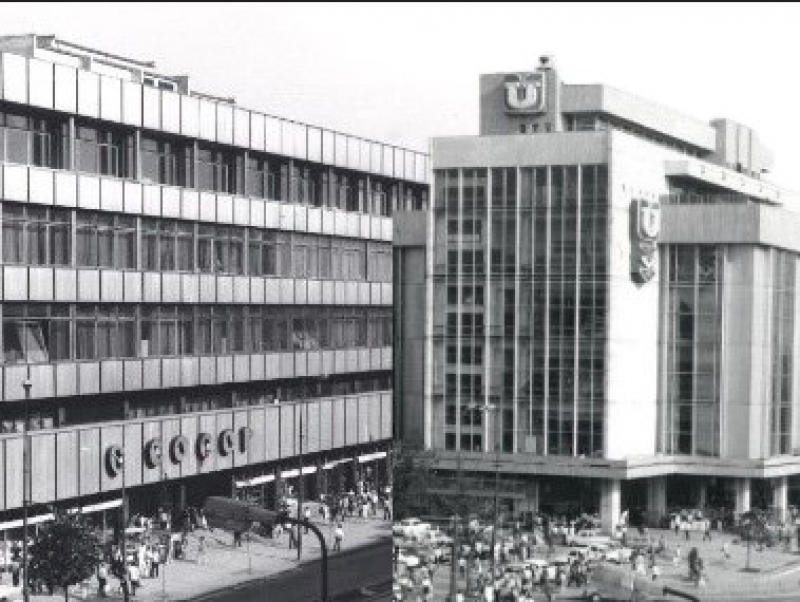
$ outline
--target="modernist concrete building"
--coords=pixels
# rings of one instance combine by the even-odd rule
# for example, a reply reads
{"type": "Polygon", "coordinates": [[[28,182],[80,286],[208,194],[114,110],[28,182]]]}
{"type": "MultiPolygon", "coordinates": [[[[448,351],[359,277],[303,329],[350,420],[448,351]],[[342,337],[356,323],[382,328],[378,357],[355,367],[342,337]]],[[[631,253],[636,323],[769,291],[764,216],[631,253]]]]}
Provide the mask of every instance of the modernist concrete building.
{"type": "MultiPolygon", "coordinates": [[[[434,189],[424,245],[417,234],[398,233],[396,257],[426,257],[426,271],[402,277],[411,286],[395,295],[400,302],[410,297],[425,303],[425,327],[400,333],[398,351],[424,347],[424,370],[396,377],[409,390],[424,388],[424,396],[399,394],[398,435],[433,452],[438,491],[492,497],[496,472],[501,502],[518,510],[583,508],[599,510],[608,529],[624,509],[641,508],[663,515],[668,507],[727,506],[740,512],[753,505],[785,509],[800,462],[800,337],[796,289],[800,233],[799,198],[763,180],[772,158],[751,129],[724,118],[706,123],[604,85],[562,84],[551,58],[543,57],[538,69],[525,73],[484,75],[480,79],[480,135],[434,139],[431,145],[434,189]]],[[[404,325],[417,322],[406,313],[404,325]]]]}
{"type": "MultiPolygon", "coordinates": [[[[163,75],[150,63],[112,55],[47,36],[28,35],[0,38],[0,163],[2,364],[0,368],[0,530],[18,525],[24,499],[23,456],[26,414],[32,462],[31,484],[27,493],[35,517],[48,513],[44,505],[96,509],[118,506],[124,486],[136,511],[148,511],[161,504],[199,504],[207,494],[243,489],[275,498],[274,482],[299,476],[336,473],[337,484],[351,488],[361,465],[385,482],[387,466],[373,463],[386,455],[392,436],[392,213],[427,204],[427,155],[240,108],[234,101],[192,91],[187,78],[163,75]]],[[[318,493],[325,480],[307,476],[309,494],[318,493]]]]}

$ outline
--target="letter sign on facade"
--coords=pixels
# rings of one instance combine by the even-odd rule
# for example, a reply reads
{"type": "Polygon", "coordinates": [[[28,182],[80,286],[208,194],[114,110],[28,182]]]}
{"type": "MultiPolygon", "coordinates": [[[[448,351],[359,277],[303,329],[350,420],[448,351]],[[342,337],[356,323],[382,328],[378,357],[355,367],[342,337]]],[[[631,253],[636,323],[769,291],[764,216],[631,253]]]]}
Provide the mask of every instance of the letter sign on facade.
{"type": "Polygon", "coordinates": [[[252,428],[248,427],[243,427],[239,429],[239,449],[242,454],[246,453],[248,449],[250,440],[253,434],[252,428]]]}
{"type": "Polygon", "coordinates": [[[631,262],[631,277],[633,281],[639,284],[647,283],[655,277],[657,260],[657,239],[660,232],[660,204],[656,201],[641,199],[634,199],[631,204],[630,218],[631,222],[631,250],[630,254],[631,262]]]}
{"type": "Polygon", "coordinates": [[[229,429],[224,429],[226,430],[221,431],[218,438],[218,447],[220,455],[227,456],[234,448],[235,441],[234,440],[234,435],[233,431],[229,429]]]}
{"type": "Polygon", "coordinates": [[[505,105],[507,113],[520,114],[532,114],[545,112],[545,90],[544,77],[542,73],[534,72],[507,76],[505,82],[505,105]]]}
{"type": "Polygon", "coordinates": [[[157,439],[153,439],[148,441],[145,447],[145,462],[150,469],[158,467],[161,463],[162,455],[162,448],[161,441],[157,439]]]}
{"type": "Polygon", "coordinates": [[[112,445],[107,448],[106,453],[106,470],[108,475],[113,478],[117,476],[123,468],[124,464],[124,452],[120,446],[116,445],[112,445]]]}
{"type": "Polygon", "coordinates": [[[184,436],[175,436],[170,443],[170,455],[173,463],[181,463],[186,455],[189,445],[188,439],[184,436]]]}
{"type": "Polygon", "coordinates": [[[206,460],[211,453],[212,449],[212,439],[210,435],[206,433],[199,433],[196,444],[196,451],[197,455],[200,460],[206,460]]]}

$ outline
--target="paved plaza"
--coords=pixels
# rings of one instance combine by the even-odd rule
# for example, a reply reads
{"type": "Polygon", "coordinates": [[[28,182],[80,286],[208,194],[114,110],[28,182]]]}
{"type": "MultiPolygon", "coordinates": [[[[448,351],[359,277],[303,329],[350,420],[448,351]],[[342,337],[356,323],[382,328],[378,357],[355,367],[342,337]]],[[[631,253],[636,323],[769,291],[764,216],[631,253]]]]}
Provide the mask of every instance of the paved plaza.
{"type": "MultiPolygon", "coordinates": [[[[592,583],[602,591],[617,594],[614,599],[631,600],[630,583],[633,576],[636,592],[634,600],[656,600],[666,586],[700,597],[703,601],[735,599],[745,601],[769,599],[765,596],[783,600],[800,599],[800,555],[795,538],[788,549],[782,546],[759,550],[757,546],[751,547],[750,562],[751,571],[747,571],[747,547],[731,535],[712,530],[712,541],[703,541],[702,532],[692,532],[689,541],[669,530],[651,529],[650,534],[655,544],[663,534],[668,551],[656,557],[661,574],[654,583],[649,570],[646,576],[635,576],[629,565],[616,565],[605,563],[596,569],[592,583]],[[699,588],[689,579],[687,555],[694,546],[705,564],[706,583],[699,588]],[[730,557],[726,559],[722,551],[724,542],[730,557]],[[680,561],[673,560],[680,546],[680,561]]],[[[435,601],[446,601],[450,592],[450,565],[440,565],[435,571],[432,580],[435,601]]],[[[404,602],[416,602],[424,599],[418,587],[415,592],[404,597],[404,602]]],[[[546,600],[545,595],[538,591],[533,597],[537,602],[546,600]]],[[[459,577],[458,587],[465,592],[467,582],[459,577]]],[[[537,556],[548,557],[542,545],[538,550],[537,556]]],[[[564,552],[564,546],[556,546],[554,555],[564,552]]],[[[571,588],[563,595],[574,594],[576,590],[571,588]]]]}
{"type": "MultiPolygon", "coordinates": [[[[145,602],[160,600],[186,600],[293,569],[298,566],[296,549],[289,549],[289,536],[285,533],[275,540],[252,534],[249,548],[246,540],[241,547],[234,547],[232,534],[216,529],[212,532],[201,530],[190,533],[188,554],[185,560],[173,560],[161,569],[164,573],[160,578],[142,578],[143,587],[137,591],[135,599],[145,602]],[[198,560],[199,536],[205,536],[207,545],[205,559],[198,560]]],[[[351,550],[391,537],[391,521],[374,518],[348,518],[343,525],[345,534],[341,553],[347,554],[351,550]]],[[[98,600],[97,580],[92,578],[85,585],[71,588],[70,599],[98,600]]],[[[302,540],[302,559],[306,561],[320,557],[319,542],[310,531],[302,540]]],[[[337,555],[332,550],[335,524],[319,521],[314,521],[324,532],[330,555],[337,555]]],[[[117,580],[111,576],[109,583],[109,599],[122,599],[117,580]]],[[[35,602],[43,602],[64,597],[62,592],[56,591],[55,596],[35,595],[30,598],[35,602]]],[[[11,578],[5,573],[2,582],[7,585],[11,578]]],[[[312,515],[316,517],[316,504],[309,504],[312,508],[312,515]]]]}

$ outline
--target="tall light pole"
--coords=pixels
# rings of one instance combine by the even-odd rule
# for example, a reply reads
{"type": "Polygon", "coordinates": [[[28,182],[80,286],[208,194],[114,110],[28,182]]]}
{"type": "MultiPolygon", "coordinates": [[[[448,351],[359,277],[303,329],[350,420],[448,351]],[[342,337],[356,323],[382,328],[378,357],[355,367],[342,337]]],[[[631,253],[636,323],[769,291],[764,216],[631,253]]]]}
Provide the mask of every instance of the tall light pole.
{"type": "MultiPolygon", "coordinates": [[[[499,443],[500,439],[499,434],[499,428],[495,428],[495,433],[492,441],[495,451],[495,464],[493,506],[493,525],[491,543],[491,570],[492,588],[494,597],[496,600],[496,577],[495,573],[496,569],[496,540],[498,524],[497,518],[498,508],[499,466],[500,468],[499,454],[500,450],[499,443]]],[[[483,412],[485,419],[488,419],[489,413],[498,410],[496,405],[491,405],[487,402],[479,409],[483,412]]],[[[489,426],[487,422],[487,437],[489,434],[489,426]]],[[[495,419],[495,421],[499,427],[499,420],[495,419]]]]}
{"type": "Polygon", "coordinates": [[[28,364],[26,378],[22,384],[25,393],[24,397],[23,448],[23,495],[22,497],[23,507],[23,583],[22,590],[24,602],[29,602],[30,597],[29,584],[28,531],[28,516],[29,496],[31,479],[30,446],[30,442],[28,430],[29,426],[29,406],[32,384],[30,373],[30,364],[28,364]]]}
{"type": "Polygon", "coordinates": [[[303,494],[304,485],[303,482],[303,413],[306,406],[301,403],[301,408],[299,420],[299,453],[298,457],[299,461],[298,488],[297,521],[298,521],[297,530],[297,556],[298,562],[301,558],[302,544],[302,531],[300,527],[299,522],[303,520],[302,514],[303,494]]]}

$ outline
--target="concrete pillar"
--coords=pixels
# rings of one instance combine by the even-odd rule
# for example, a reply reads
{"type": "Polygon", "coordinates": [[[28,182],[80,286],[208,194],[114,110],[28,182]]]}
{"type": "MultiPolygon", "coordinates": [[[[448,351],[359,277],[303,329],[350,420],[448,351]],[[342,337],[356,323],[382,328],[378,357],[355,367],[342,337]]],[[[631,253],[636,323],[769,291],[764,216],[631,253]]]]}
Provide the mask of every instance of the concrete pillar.
{"type": "Polygon", "coordinates": [[[540,484],[538,480],[532,480],[527,483],[526,494],[527,498],[527,502],[525,510],[538,514],[540,502],[540,484]]]}
{"type": "Polygon", "coordinates": [[[749,478],[738,478],[734,480],[735,506],[735,512],[737,516],[749,511],[751,502],[751,482],[749,478]]]}
{"type": "Polygon", "coordinates": [[[780,477],[772,480],[772,504],[778,518],[781,522],[785,521],[787,517],[788,499],[788,477],[780,477]]]}
{"type": "Polygon", "coordinates": [[[701,478],[698,484],[698,488],[697,507],[702,510],[706,507],[707,503],[707,486],[708,484],[704,478],[701,478]]]}
{"type": "Polygon", "coordinates": [[[648,519],[657,519],[667,514],[667,477],[655,477],[647,480],[647,503],[648,519]]]}
{"type": "Polygon", "coordinates": [[[601,493],[600,510],[602,529],[604,533],[612,534],[619,522],[621,509],[621,481],[617,479],[602,480],[601,493]]]}

